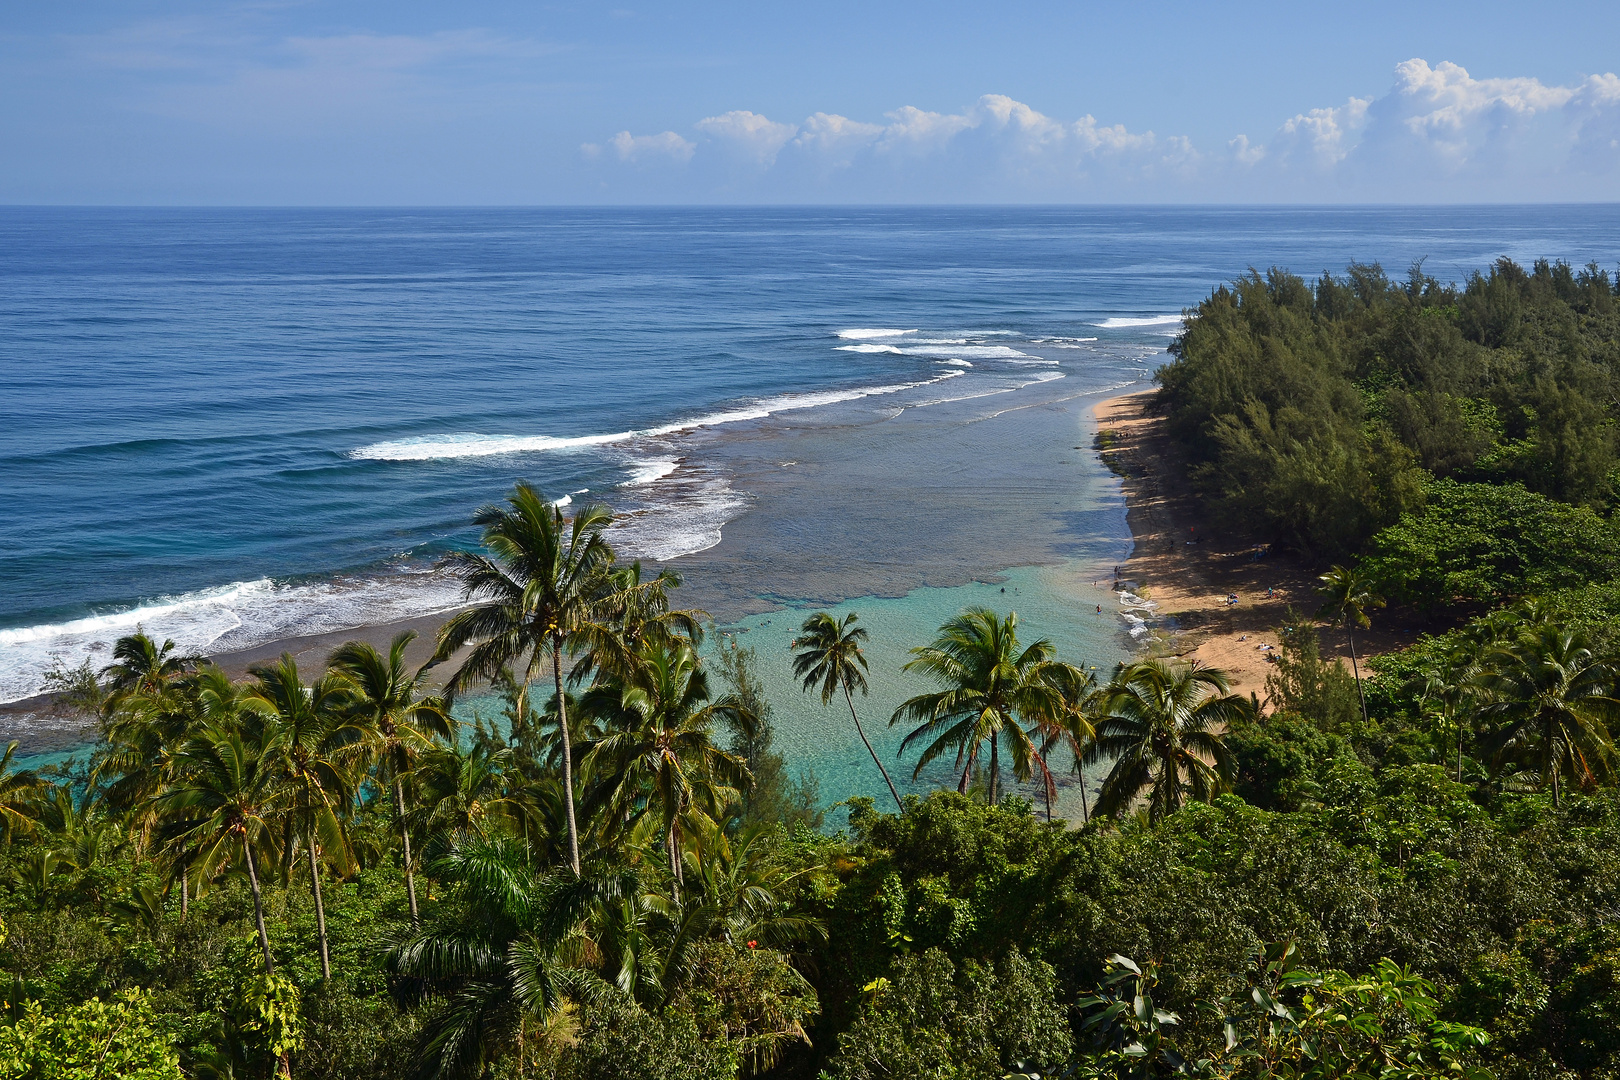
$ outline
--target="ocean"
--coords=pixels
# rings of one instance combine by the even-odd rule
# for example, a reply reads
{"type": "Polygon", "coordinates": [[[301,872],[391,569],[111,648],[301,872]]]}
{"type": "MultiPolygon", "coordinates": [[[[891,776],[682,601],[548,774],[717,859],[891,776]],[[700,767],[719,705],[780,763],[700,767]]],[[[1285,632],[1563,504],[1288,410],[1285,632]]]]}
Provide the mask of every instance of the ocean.
{"type": "Polygon", "coordinates": [[[114,638],[140,626],[193,652],[216,654],[442,611],[456,604],[456,584],[434,568],[444,551],[477,543],[469,517],[524,477],[565,505],[604,500],[620,515],[611,536],[622,554],[682,569],[689,597],[759,651],[790,764],[816,771],[829,800],[873,791],[846,718],[802,697],[786,677],[786,643],[805,608],[860,610],[882,642],[870,710],[888,751],[887,709],[912,687],[891,671],[942,619],[970,601],[1018,609],[1031,635],[1050,636],[1070,658],[1105,669],[1130,651],[1132,625],[1111,605],[1096,613],[1091,582],[1130,551],[1117,486],[1091,454],[1091,402],[1148,384],[1187,307],[1247,269],[1281,265],[1311,277],[1361,259],[1454,281],[1502,256],[1614,264],[1620,257],[1620,206],[1451,208],[113,209],[0,208],[0,703],[37,696],[51,667],[102,661],[114,638]]]}

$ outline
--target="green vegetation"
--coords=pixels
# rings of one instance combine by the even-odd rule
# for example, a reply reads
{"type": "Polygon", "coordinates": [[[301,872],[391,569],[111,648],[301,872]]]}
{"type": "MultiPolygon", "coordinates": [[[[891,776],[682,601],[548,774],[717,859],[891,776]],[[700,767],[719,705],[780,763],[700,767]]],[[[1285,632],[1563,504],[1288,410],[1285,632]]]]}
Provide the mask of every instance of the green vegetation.
{"type": "MultiPolygon", "coordinates": [[[[661,1078],[1358,1077],[1620,1077],[1620,807],[1614,725],[1620,722],[1620,612],[1609,369],[1620,360],[1614,287],[1600,270],[1501,264],[1457,290],[1360,266],[1311,286],[1278,271],[1219,291],[1200,307],[1165,374],[1162,401],[1212,508],[1320,561],[1324,618],[1355,634],[1384,603],[1423,609],[1454,628],[1347,670],[1321,654],[1315,624],[1291,612],[1265,702],[1233,695],[1221,673],[1161,659],[1123,664],[1101,682],[1006,613],[964,610],[906,665],[934,685],[896,710],[914,779],[946,772],[945,791],[822,807],[813,777],[789,777],[753,651],[725,638],[704,652],[705,616],[676,606],[680,578],[616,563],[599,506],[569,518],[526,485],[480,515],[486,551],[456,557],[470,603],[435,643],[445,689],[403,662],[410,639],[343,645],[317,673],[283,659],[240,680],[139,633],[120,641],[109,666],[59,673],[64,697],[99,718],[101,740],[87,758],[36,776],[0,761],[0,1077],[661,1078]],[[491,691],[501,715],[458,722],[474,687],[491,691]],[[1081,821],[1054,818],[1067,796],[1081,821]],[[1101,785],[1079,799],[1070,778],[1101,785]]],[[[869,674],[859,622],[815,613],[795,643],[794,676],[867,734],[856,700],[869,674]]]]}
{"type": "MultiPolygon", "coordinates": [[[[1402,523],[1413,533],[1434,478],[1463,486],[1519,483],[1525,492],[1607,513],[1616,498],[1617,433],[1613,379],[1620,364],[1620,309],[1613,280],[1594,264],[1581,271],[1541,260],[1529,273],[1505,258],[1460,288],[1444,286],[1414,266],[1405,284],[1390,281],[1378,266],[1353,265],[1344,279],[1325,275],[1313,286],[1285,271],[1255,274],[1217,290],[1197,307],[1159,380],[1170,429],[1193,465],[1192,479],[1218,517],[1279,542],[1331,557],[1356,553],[1380,530],[1402,523]]],[[[1487,519],[1478,525],[1489,535],[1511,535],[1529,519],[1487,519]]],[[[1452,492],[1441,513],[1469,515],[1476,495],[1452,492]]],[[[1443,571],[1467,573],[1468,568],[1445,562],[1443,571]]]]}

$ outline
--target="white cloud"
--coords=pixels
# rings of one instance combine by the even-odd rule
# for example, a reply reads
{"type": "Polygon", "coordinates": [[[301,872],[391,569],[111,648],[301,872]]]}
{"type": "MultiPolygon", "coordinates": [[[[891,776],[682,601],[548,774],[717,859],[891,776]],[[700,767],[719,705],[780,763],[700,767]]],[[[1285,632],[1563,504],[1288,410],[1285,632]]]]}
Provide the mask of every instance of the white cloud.
{"type": "MultiPolygon", "coordinates": [[[[1204,153],[1183,136],[1133,130],[1086,115],[1067,122],[1005,95],[987,94],[959,111],[939,113],[907,104],[874,123],[822,111],[793,124],[741,109],[697,121],[695,142],[664,132],[667,157],[693,163],[693,178],[725,196],[930,200],[1241,199],[1324,199],[1450,201],[1481,199],[1613,198],[1620,193],[1620,76],[1594,75],[1572,86],[1547,85],[1534,78],[1476,78],[1458,64],[1414,59],[1398,65],[1388,91],[1298,112],[1262,141],[1238,134],[1218,153],[1204,153]]],[[[620,159],[644,157],[639,140],[621,133],[634,147],[620,159]]]]}
{"type": "MultiPolygon", "coordinates": [[[[667,159],[678,162],[685,162],[691,160],[697,145],[670,130],[654,135],[634,136],[628,131],[621,131],[607,142],[615,153],[619,161],[629,163],[654,159],[667,159]]],[[[596,144],[586,144],[581,148],[587,157],[596,158],[603,148],[596,144]]]]}
{"type": "Polygon", "coordinates": [[[774,161],[782,148],[798,131],[797,125],[774,122],[762,115],[744,110],[734,110],[718,116],[709,117],[699,121],[696,126],[699,131],[731,144],[763,165],[774,161]]]}

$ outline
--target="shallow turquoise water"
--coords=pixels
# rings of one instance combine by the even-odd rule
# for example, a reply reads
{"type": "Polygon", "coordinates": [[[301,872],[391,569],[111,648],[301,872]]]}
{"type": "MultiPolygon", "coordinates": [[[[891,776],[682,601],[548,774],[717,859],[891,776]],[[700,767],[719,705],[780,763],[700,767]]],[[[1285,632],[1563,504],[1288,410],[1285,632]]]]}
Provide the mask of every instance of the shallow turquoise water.
{"type": "MultiPolygon", "coordinates": [[[[870,667],[870,694],[855,699],[866,732],[902,794],[955,785],[957,776],[947,755],[914,778],[915,749],[902,757],[899,746],[910,728],[889,725],[889,718],[906,697],[937,688],[926,679],[900,671],[911,647],[928,643],[945,620],[974,604],[1018,615],[1020,640],[1026,644],[1047,637],[1065,661],[1097,669],[1102,677],[1131,651],[1111,592],[1093,587],[1093,580],[1109,572],[1110,565],[1092,560],[1068,560],[1057,566],[1010,568],[999,583],[977,582],[954,588],[920,588],[900,598],[861,597],[827,608],[838,618],[855,611],[872,638],[865,651],[870,667]]],[[[805,692],[791,674],[791,643],[811,608],[791,608],[747,618],[722,632],[722,640],[734,640],[753,648],[774,716],[777,748],[793,768],[814,772],[825,806],[857,795],[872,796],[881,808],[893,805],[880,775],[858,738],[842,698],[823,708],[817,692],[805,692]]],[[[1075,787],[1066,787],[1056,812],[1079,818],[1075,787]]],[[[1034,788],[1024,792],[1039,801],[1034,788]]]]}

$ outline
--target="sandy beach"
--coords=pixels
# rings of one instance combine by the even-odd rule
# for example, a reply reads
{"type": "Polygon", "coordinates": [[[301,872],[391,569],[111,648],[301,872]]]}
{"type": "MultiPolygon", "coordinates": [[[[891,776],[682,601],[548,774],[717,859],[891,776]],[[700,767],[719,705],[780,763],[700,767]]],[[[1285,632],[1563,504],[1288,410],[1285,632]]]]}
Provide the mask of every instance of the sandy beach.
{"type": "MultiPolygon", "coordinates": [[[[1257,695],[1264,705],[1266,678],[1272,669],[1265,646],[1279,644],[1276,632],[1291,605],[1310,617],[1317,608],[1317,565],[1293,554],[1274,552],[1222,533],[1202,513],[1199,501],[1181,479],[1187,473],[1164,429],[1164,419],[1148,412],[1155,390],[1101,400],[1095,407],[1102,457],[1122,479],[1134,552],[1120,570],[1121,578],[1135,582],[1169,625],[1156,650],[1227,672],[1235,693],[1257,695]]],[[[1358,655],[1365,659],[1409,641],[1415,629],[1404,620],[1380,615],[1371,631],[1357,634],[1358,655]]],[[[1348,667],[1350,650],[1342,632],[1322,631],[1323,655],[1337,655],[1348,667]]]]}

